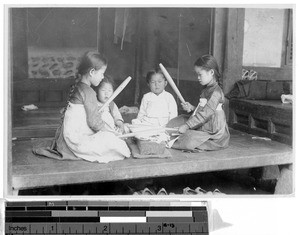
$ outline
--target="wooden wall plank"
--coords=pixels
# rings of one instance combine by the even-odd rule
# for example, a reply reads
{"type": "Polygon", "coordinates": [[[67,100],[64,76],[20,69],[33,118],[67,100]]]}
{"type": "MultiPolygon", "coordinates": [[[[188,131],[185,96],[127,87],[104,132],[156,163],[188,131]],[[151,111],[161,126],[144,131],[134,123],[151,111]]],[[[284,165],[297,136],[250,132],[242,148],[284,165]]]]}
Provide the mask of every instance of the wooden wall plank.
{"type": "Polygon", "coordinates": [[[27,79],[20,81],[13,81],[14,98],[13,105],[14,109],[18,109],[23,105],[33,104],[39,107],[62,107],[66,105],[67,99],[66,101],[71,85],[75,83],[75,78],[69,79],[27,79]]]}
{"type": "MultiPolygon", "coordinates": [[[[211,44],[211,22],[213,11],[211,8],[184,8],[180,10],[179,32],[178,63],[178,73],[179,83],[184,80],[193,81],[198,81],[194,72],[194,64],[197,59],[201,56],[209,53],[209,51],[211,44]]],[[[201,88],[199,83],[199,92],[195,94],[199,99],[201,88]]]]}

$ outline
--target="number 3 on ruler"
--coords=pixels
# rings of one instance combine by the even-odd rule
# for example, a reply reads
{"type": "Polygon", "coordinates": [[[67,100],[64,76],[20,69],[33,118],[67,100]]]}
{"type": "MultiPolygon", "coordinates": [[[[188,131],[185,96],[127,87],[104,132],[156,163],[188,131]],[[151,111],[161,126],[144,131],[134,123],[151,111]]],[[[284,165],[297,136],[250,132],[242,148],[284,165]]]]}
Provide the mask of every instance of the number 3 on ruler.
{"type": "Polygon", "coordinates": [[[159,225],[158,226],[156,231],[159,232],[161,231],[162,227],[163,226],[159,225]]]}

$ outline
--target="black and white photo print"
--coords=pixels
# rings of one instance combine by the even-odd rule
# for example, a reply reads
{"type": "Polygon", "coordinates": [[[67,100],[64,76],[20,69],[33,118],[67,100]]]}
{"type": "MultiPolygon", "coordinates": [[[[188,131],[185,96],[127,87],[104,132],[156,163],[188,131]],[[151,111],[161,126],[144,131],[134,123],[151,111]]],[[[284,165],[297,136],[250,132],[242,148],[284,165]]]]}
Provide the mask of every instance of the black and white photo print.
{"type": "Polygon", "coordinates": [[[5,168],[5,194],[11,196],[80,195],[154,197],[225,197],[235,195],[267,196],[294,195],[293,114],[294,5],[237,7],[195,6],[142,7],[137,5],[129,7],[79,6],[6,6],[7,75],[7,119],[7,156],[5,168]]]}

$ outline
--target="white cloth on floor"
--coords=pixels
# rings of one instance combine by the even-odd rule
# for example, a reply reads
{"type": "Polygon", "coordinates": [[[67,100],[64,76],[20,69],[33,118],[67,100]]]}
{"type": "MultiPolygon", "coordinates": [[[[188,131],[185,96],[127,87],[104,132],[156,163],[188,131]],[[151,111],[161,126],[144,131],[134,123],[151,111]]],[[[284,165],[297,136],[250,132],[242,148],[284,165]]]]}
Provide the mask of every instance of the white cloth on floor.
{"type": "Polygon", "coordinates": [[[281,99],[282,103],[293,103],[293,95],[289,94],[287,95],[283,94],[282,96],[281,94],[281,99]]]}
{"type": "Polygon", "coordinates": [[[120,113],[124,114],[135,113],[137,114],[139,112],[138,107],[132,106],[133,107],[123,106],[120,108],[119,109],[120,113]]]}
{"type": "Polygon", "coordinates": [[[86,117],[86,113],[83,105],[79,104],[75,104],[69,103],[68,109],[66,110],[65,117],[63,125],[64,130],[63,135],[67,145],[70,149],[76,156],[91,162],[95,162],[106,163],[112,161],[121,160],[126,157],[130,157],[130,151],[128,147],[124,141],[120,139],[111,132],[104,131],[100,131],[95,133],[91,130],[87,124],[86,117]]]}
{"type": "Polygon", "coordinates": [[[24,111],[26,111],[35,110],[39,108],[35,105],[33,104],[29,104],[31,105],[25,105],[20,108],[24,111]]]}

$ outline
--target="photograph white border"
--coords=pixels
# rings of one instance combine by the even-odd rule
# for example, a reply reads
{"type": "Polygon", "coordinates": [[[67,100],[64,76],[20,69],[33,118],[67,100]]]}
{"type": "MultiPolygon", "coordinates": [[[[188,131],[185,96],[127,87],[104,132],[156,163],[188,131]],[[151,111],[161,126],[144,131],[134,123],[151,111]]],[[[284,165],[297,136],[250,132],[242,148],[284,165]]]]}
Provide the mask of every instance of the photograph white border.
{"type": "MultiPolygon", "coordinates": [[[[282,230],[284,227],[284,234],[299,234],[298,217],[300,200],[298,187],[295,187],[295,197],[281,198],[272,199],[272,204],[275,209],[271,215],[268,219],[275,224],[277,223],[279,229],[274,232],[261,232],[262,235],[269,235],[283,234],[282,230]],[[282,219],[278,222],[273,219],[277,216],[282,219]]],[[[213,207],[218,209],[222,217],[222,211],[226,210],[232,220],[226,222],[232,222],[233,224],[242,217],[246,219],[239,209],[245,205],[245,210],[250,210],[253,214],[253,209],[258,215],[264,213],[264,207],[265,203],[270,203],[270,199],[268,198],[250,200],[242,198],[223,199],[211,198],[213,207]]],[[[7,182],[4,181],[5,177],[7,173],[4,166],[4,159],[7,153],[7,131],[6,121],[7,119],[6,106],[7,92],[7,82],[3,79],[1,79],[1,84],[4,92],[2,94],[3,105],[0,105],[1,119],[3,134],[0,139],[0,148],[2,151],[2,157],[0,157],[0,166],[3,170],[0,176],[0,185],[6,187],[7,182]]],[[[297,146],[297,142],[299,139],[299,125],[296,121],[294,124],[294,156],[299,156],[299,146],[297,146]]],[[[294,53],[295,57],[294,70],[294,78],[298,75],[300,74],[300,67],[296,55],[299,55],[299,46],[295,46],[294,53]]],[[[52,200],[55,198],[27,197],[22,197],[20,196],[16,198],[9,198],[8,200],[52,200]]],[[[7,67],[4,66],[6,57],[2,56],[0,65],[5,79],[7,73],[7,67]]],[[[300,181],[299,180],[300,175],[295,164],[294,169],[294,184],[300,181]]],[[[238,232],[239,235],[248,235],[247,231],[249,228],[245,225],[242,226],[238,232]]],[[[293,111],[294,120],[299,120],[299,108],[293,111]]],[[[69,197],[56,197],[55,200],[72,200],[77,198],[69,197]]],[[[226,2],[233,7],[240,3],[240,1],[233,1],[231,0],[226,2]]],[[[24,0],[23,4],[39,4],[41,1],[28,1],[24,0]]],[[[295,7],[294,29],[296,24],[299,25],[299,19],[296,15],[297,12],[295,7]]],[[[257,227],[257,231],[265,231],[269,224],[257,227]]],[[[278,4],[278,1],[264,1],[263,4],[278,4]]],[[[6,198],[3,193],[4,189],[0,186],[0,198],[6,198]]],[[[223,4],[224,1],[217,1],[211,0],[210,3],[215,4],[223,4]]],[[[294,81],[294,89],[299,86],[299,81],[295,78],[294,81]]],[[[10,1],[5,1],[6,4],[14,4],[19,2],[14,0],[10,1]]],[[[150,4],[158,4],[163,1],[152,0],[150,4]]],[[[119,1],[111,0],[111,4],[123,4],[119,1]]],[[[295,32],[294,39],[299,39],[299,31],[295,32]]],[[[294,109],[298,101],[298,96],[295,92],[295,100],[294,109]]],[[[132,4],[140,4],[136,1],[126,1],[132,4]]],[[[261,4],[263,1],[256,1],[252,4],[261,4]]],[[[1,15],[4,11],[4,5],[1,5],[1,15]]],[[[174,1],[170,1],[165,4],[174,4],[174,1]]],[[[2,35],[4,35],[5,29],[1,28],[2,35]]],[[[77,199],[89,200],[90,199],[81,197],[77,199]]],[[[5,52],[6,44],[2,43],[5,52]]],[[[58,4],[62,1],[52,1],[58,4]]],[[[295,5],[298,3],[294,0],[292,1],[295,5]]],[[[189,1],[183,1],[188,4],[189,4],[189,1]]],[[[94,0],[92,4],[97,4],[94,0]]],[[[253,225],[256,225],[255,221],[253,221],[253,225]]],[[[296,43],[300,40],[294,40],[296,43]]],[[[5,26],[4,22],[1,26],[5,26]]],[[[187,199],[179,199],[183,201],[187,199]]],[[[284,2],[279,3],[284,5],[284,2]]],[[[226,235],[221,232],[220,234],[226,235]]],[[[218,5],[220,8],[222,5],[218,5]]],[[[123,200],[127,200],[125,197],[123,200]]],[[[138,200],[142,200],[139,197],[138,200]]],[[[247,211],[244,212],[246,215],[247,211]]],[[[299,164],[295,161],[293,162],[299,164]]],[[[180,200],[176,198],[175,200],[180,200]]]]}

